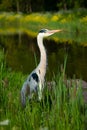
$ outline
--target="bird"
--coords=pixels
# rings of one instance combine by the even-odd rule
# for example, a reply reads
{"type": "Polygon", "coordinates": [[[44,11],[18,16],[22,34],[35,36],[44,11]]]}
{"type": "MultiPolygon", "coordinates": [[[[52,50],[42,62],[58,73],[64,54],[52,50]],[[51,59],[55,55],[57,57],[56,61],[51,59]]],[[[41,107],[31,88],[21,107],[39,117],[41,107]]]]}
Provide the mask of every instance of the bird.
{"type": "Polygon", "coordinates": [[[40,61],[38,65],[29,75],[26,80],[23,84],[22,88],[21,89],[21,103],[24,108],[26,105],[26,96],[28,96],[28,99],[31,100],[34,94],[35,93],[36,93],[39,101],[41,101],[42,97],[42,95],[44,87],[45,81],[45,77],[47,65],[47,56],[45,47],[43,43],[44,36],[45,37],[55,34],[54,33],[60,32],[63,30],[61,29],[55,30],[41,29],[38,34],[37,37],[37,44],[39,48],[40,54],[40,61]]]}

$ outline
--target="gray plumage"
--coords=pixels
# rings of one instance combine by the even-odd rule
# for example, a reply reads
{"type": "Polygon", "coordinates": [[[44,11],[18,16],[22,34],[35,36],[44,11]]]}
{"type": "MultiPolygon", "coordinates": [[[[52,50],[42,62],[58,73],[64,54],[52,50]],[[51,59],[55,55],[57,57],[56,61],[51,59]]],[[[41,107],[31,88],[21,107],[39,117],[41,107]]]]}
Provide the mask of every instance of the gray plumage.
{"type": "Polygon", "coordinates": [[[45,48],[43,44],[43,38],[47,36],[49,36],[57,32],[63,31],[61,30],[53,30],[44,29],[40,30],[37,36],[37,42],[40,52],[40,63],[38,65],[31,73],[28,77],[26,81],[24,83],[21,90],[21,102],[22,106],[25,106],[26,104],[26,97],[27,95],[29,100],[32,99],[33,95],[33,93],[37,93],[38,97],[38,100],[41,100],[42,98],[42,94],[44,86],[44,81],[46,72],[47,62],[47,58],[45,48]]]}

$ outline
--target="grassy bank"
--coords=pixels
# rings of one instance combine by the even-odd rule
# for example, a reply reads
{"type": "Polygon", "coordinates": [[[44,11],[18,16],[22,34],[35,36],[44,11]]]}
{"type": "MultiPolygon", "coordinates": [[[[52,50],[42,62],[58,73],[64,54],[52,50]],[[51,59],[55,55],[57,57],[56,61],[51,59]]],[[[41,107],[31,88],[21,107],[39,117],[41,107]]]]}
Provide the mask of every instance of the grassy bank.
{"type": "Polygon", "coordinates": [[[46,87],[44,93],[44,97],[41,103],[34,100],[30,103],[29,104],[27,100],[27,105],[25,109],[22,109],[21,105],[20,104],[20,93],[21,87],[27,75],[24,75],[20,73],[14,72],[13,72],[8,68],[7,68],[5,63],[3,59],[4,57],[3,53],[1,53],[0,62],[0,121],[7,119],[9,120],[9,124],[6,126],[0,126],[1,130],[28,130],[26,129],[33,130],[79,130],[79,129],[83,130],[87,127],[86,126],[84,122],[87,115],[85,115],[84,106],[82,95],[82,91],[80,85],[76,92],[76,88],[74,84],[73,84],[71,88],[67,89],[63,82],[63,78],[64,72],[63,73],[59,73],[58,75],[54,77],[54,79],[56,82],[57,83],[55,87],[51,90],[49,91],[46,87]],[[49,96],[50,98],[52,100],[49,100],[49,96]]]}
{"type": "Polygon", "coordinates": [[[65,30],[65,32],[64,33],[56,34],[55,37],[50,37],[53,38],[54,38],[55,41],[57,41],[61,40],[61,42],[66,42],[67,40],[70,44],[74,42],[72,41],[80,42],[84,45],[87,45],[87,36],[86,38],[87,32],[87,10],[85,9],[78,9],[80,10],[68,11],[62,11],[54,13],[33,13],[28,15],[20,13],[19,14],[11,13],[1,13],[0,16],[0,34],[7,34],[22,33],[26,33],[31,36],[34,37],[36,37],[38,31],[43,28],[54,29],[61,29],[61,28],[65,30]]]}

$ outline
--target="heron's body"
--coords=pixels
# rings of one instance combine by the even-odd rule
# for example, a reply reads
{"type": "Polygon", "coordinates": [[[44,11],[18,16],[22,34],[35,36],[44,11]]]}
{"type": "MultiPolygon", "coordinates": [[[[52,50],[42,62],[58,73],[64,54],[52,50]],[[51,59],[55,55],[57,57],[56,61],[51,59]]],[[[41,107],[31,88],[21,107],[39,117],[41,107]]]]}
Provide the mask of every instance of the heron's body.
{"type": "Polygon", "coordinates": [[[21,102],[24,107],[26,103],[26,95],[27,93],[30,100],[32,98],[32,94],[33,92],[38,94],[38,98],[40,101],[42,97],[42,93],[44,86],[44,80],[46,72],[47,60],[46,52],[45,48],[43,44],[43,38],[47,36],[49,36],[55,33],[56,32],[62,31],[60,30],[51,30],[51,31],[46,29],[42,29],[39,33],[37,37],[37,41],[40,52],[40,62],[37,67],[37,68],[34,69],[28,77],[26,81],[25,81],[21,90],[21,102]]]}

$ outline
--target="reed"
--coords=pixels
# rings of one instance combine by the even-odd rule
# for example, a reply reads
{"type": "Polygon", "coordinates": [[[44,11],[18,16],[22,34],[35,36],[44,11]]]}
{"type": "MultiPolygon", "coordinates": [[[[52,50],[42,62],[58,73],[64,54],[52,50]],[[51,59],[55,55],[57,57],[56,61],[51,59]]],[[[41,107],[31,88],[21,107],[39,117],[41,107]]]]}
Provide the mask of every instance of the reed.
{"type": "MultiPolygon", "coordinates": [[[[74,130],[85,129],[85,126],[84,121],[86,116],[87,118],[87,115],[84,114],[85,112],[81,86],[80,85],[76,91],[76,87],[74,84],[69,88],[66,87],[63,81],[65,71],[65,67],[63,72],[57,74],[53,79],[56,83],[56,85],[50,89],[49,88],[46,83],[46,86],[43,94],[43,98],[41,102],[37,102],[36,98],[29,102],[27,99],[27,104],[25,109],[22,109],[20,102],[20,92],[22,84],[24,81],[26,76],[21,73],[11,71],[9,68],[7,68],[5,63],[4,60],[0,59],[1,63],[0,61],[0,121],[7,119],[9,120],[9,124],[6,126],[0,126],[1,129],[6,130],[4,129],[13,130],[11,129],[20,130],[28,130],[26,129],[33,130],[39,130],[43,129],[52,130],[74,130]]],[[[66,58],[64,64],[65,65],[66,63],[66,58]]]]}

